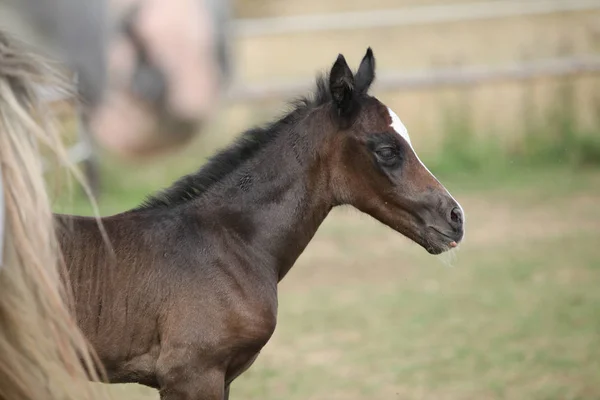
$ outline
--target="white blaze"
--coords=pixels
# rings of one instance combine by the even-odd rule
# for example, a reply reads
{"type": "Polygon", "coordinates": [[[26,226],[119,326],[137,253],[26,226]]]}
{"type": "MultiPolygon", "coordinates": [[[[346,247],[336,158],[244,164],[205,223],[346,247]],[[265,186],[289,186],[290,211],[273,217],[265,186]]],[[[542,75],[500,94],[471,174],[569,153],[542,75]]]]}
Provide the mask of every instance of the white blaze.
{"type": "Polygon", "coordinates": [[[390,116],[392,120],[392,122],[390,126],[401,136],[412,146],[408,132],[407,128],[405,126],[395,112],[388,107],[388,111],[390,116]]]}
{"type": "Polygon", "coordinates": [[[424,168],[433,176],[433,175],[427,168],[419,158],[411,143],[407,128],[405,126],[395,112],[388,107],[388,111],[390,116],[392,120],[390,127],[403,138],[406,140],[413,151],[417,159],[424,168]]]}

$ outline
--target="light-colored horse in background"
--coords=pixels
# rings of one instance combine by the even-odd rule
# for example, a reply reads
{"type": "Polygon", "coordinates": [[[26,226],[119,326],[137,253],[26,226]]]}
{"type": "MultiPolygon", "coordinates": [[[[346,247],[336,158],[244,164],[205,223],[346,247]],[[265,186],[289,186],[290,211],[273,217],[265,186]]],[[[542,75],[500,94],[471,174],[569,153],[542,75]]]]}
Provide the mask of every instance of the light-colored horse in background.
{"type": "Polygon", "coordinates": [[[62,60],[78,75],[79,90],[83,104],[84,125],[91,133],[94,139],[108,149],[128,157],[146,157],[180,146],[200,131],[214,111],[217,100],[229,76],[229,27],[230,5],[228,0],[0,0],[0,25],[41,49],[62,60]]]}

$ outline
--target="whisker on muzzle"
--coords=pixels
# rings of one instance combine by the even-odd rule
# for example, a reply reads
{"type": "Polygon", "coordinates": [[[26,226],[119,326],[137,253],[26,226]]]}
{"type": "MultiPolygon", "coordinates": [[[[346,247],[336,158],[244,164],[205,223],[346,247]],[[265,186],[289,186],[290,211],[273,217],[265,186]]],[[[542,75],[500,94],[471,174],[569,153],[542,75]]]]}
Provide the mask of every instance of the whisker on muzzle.
{"type": "Polygon", "coordinates": [[[447,267],[454,267],[458,258],[458,252],[460,248],[460,244],[457,245],[457,246],[437,256],[438,260],[442,263],[447,267]]]}

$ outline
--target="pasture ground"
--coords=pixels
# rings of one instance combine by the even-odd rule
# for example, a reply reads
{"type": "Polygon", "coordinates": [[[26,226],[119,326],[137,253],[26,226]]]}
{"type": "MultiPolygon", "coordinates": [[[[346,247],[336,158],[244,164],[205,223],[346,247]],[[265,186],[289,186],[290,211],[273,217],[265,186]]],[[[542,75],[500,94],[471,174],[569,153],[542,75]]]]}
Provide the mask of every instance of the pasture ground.
{"type": "MultiPolygon", "coordinates": [[[[232,385],[232,399],[290,400],[303,399],[532,399],[600,399],[600,170],[532,169],[516,168],[483,175],[445,173],[439,177],[466,209],[467,232],[464,244],[453,257],[437,258],[372,219],[349,208],[334,210],[281,286],[278,329],[253,367],[232,385]]],[[[183,153],[138,169],[114,160],[105,162],[105,194],[101,202],[101,214],[117,213],[140,202],[145,195],[170,183],[175,178],[198,167],[217,144],[204,137],[183,153]]],[[[136,385],[116,385],[111,388],[117,399],[146,400],[159,399],[156,392],[136,385]]],[[[89,214],[89,209],[79,197],[67,208],[63,197],[57,210],[89,214]]]]}

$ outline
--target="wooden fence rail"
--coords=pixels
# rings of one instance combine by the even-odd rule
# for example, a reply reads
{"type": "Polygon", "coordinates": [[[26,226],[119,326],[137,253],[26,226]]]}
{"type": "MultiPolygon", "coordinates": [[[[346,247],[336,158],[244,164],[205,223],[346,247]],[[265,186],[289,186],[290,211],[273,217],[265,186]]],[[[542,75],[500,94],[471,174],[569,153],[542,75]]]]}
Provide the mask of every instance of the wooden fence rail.
{"type": "Polygon", "coordinates": [[[333,13],[314,15],[248,19],[238,19],[233,25],[236,35],[241,37],[266,36],[294,33],[322,31],[348,30],[396,26],[430,24],[446,22],[457,22],[475,20],[504,18],[517,16],[540,15],[565,12],[600,10],[600,0],[493,0],[450,5],[437,5],[417,6],[394,9],[333,13]]]}
{"type": "MultiPolygon", "coordinates": [[[[591,55],[580,57],[565,57],[541,60],[529,61],[498,66],[479,66],[475,65],[426,69],[410,72],[381,72],[378,77],[373,89],[389,91],[395,90],[426,89],[445,86],[466,86],[510,80],[524,80],[539,77],[565,76],[586,73],[600,73],[600,56],[591,55]]],[[[287,82],[262,83],[234,86],[228,94],[228,100],[234,103],[281,98],[286,98],[311,89],[313,82],[307,79],[287,82]]]]}

